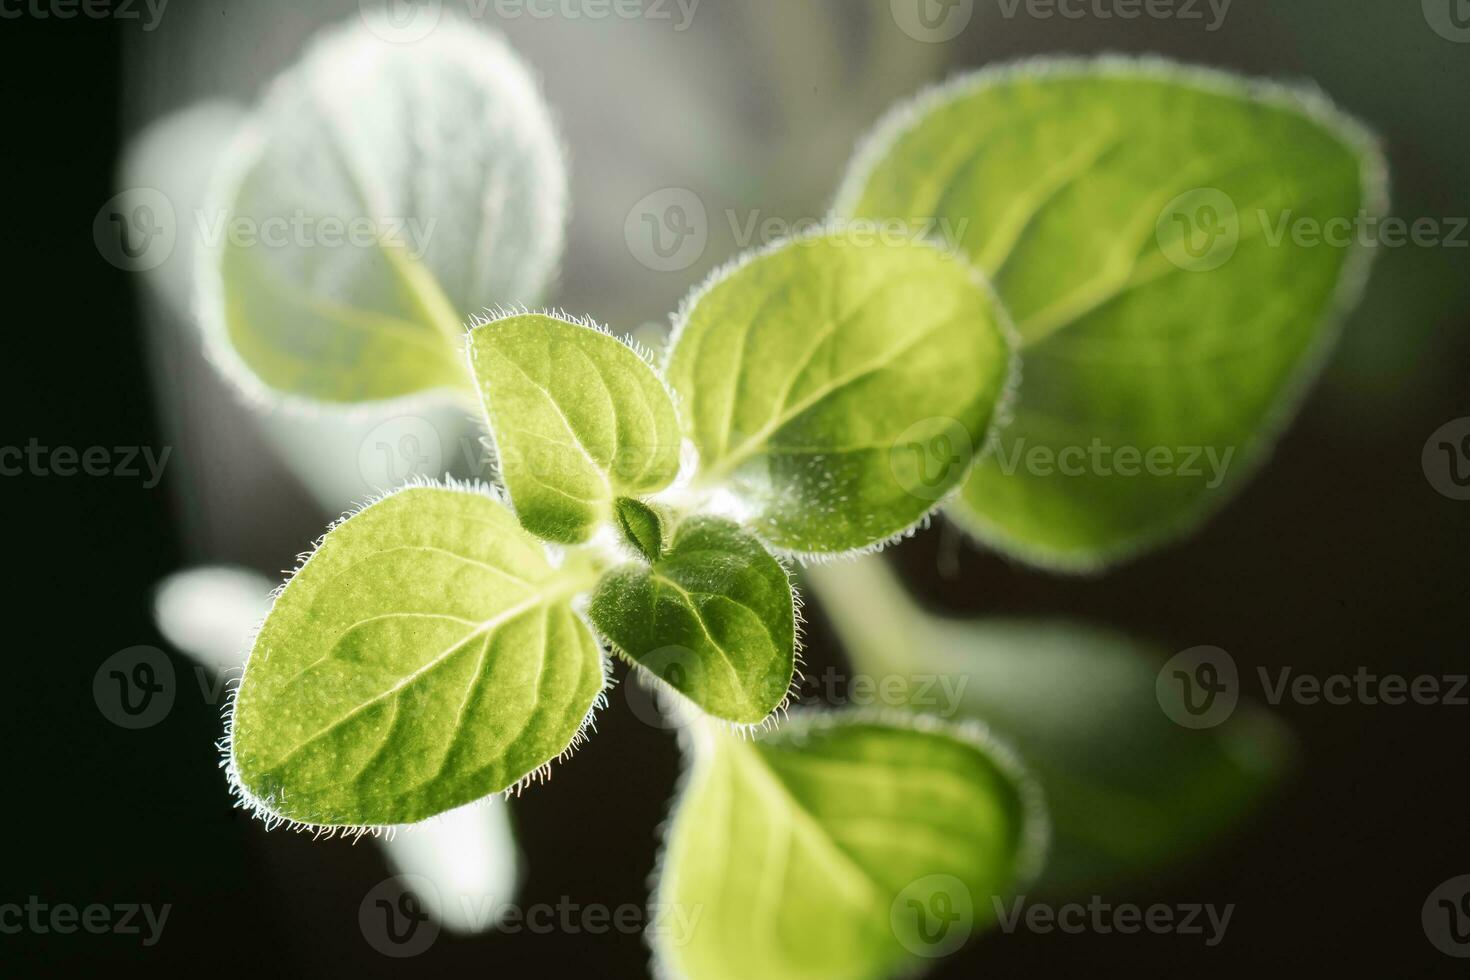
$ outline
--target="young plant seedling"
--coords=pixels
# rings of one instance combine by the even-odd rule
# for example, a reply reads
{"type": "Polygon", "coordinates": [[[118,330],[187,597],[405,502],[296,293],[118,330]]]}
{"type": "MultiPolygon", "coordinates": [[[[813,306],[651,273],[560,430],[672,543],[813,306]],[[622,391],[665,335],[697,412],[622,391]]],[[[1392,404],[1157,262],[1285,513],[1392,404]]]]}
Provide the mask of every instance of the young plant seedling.
{"type": "MultiPolygon", "coordinates": [[[[541,777],[584,738],[607,685],[608,649],[669,696],[691,758],[662,861],[659,900],[703,911],[691,935],[651,937],[661,971],[695,978],[895,975],[954,948],[1041,864],[1048,824],[1035,782],[981,727],[912,715],[800,712],[778,726],[798,662],[799,605],[785,563],[871,552],[912,532],[940,507],[983,540],[1045,566],[1089,569],[1186,530],[1240,482],[1053,480],[1001,464],[1008,440],[1061,452],[1105,435],[1119,446],[1228,446],[1253,465],[1299,395],[1363,273],[1358,251],[1305,249],[1258,234],[1252,215],[1284,208],[1326,220],[1380,207],[1381,164],[1363,133],[1316,97],[1147,61],[1066,62],[979,74],[925,96],[878,128],[838,197],[846,215],[965,229],[951,249],[922,239],[882,243],[832,230],[738,258],[689,296],[658,362],[587,321],[519,310],[476,318],[465,335],[459,317],[541,285],[559,248],[563,173],[546,114],[522,67],[497,43],[453,20],[418,46],[384,46],[360,31],[332,35],[274,87],[224,188],[236,212],[260,217],[283,205],[334,215],[457,215],[418,253],[382,239],[343,258],[226,247],[209,262],[204,299],[228,365],[291,403],[356,405],[446,389],[476,395],[498,461],[499,487],[421,482],[385,496],[333,526],[280,591],[256,638],[233,708],[225,758],[235,792],[268,822],[353,830],[417,821],[541,777]],[[337,80],[346,65],[404,110],[389,126],[337,80]],[[926,914],[948,909],[938,939],[926,914]],[[463,119],[492,121],[494,142],[463,119]]],[[[1069,756],[1013,724],[1046,780],[1065,785],[1069,756]]],[[[927,626],[896,613],[912,632],[893,644],[923,644],[927,626]]],[[[1004,716],[1005,704],[981,699],[973,714],[1004,716]]],[[[856,595],[833,608],[860,622],[856,595]]],[[[1068,830],[1085,820],[1065,793],[1068,830]]]]}

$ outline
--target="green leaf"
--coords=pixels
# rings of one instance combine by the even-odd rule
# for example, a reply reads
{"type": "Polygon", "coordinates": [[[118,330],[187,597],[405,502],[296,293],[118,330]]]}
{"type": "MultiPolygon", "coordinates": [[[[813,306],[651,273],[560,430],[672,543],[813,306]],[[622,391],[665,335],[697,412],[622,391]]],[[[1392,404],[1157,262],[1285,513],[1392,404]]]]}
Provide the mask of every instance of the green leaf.
{"type": "Polygon", "coordinates": [[[777,731],[752,742],[698,728],[694,757],[674,813],[654,906],[670,912],[652,937],[657,961],[664,973],[703,980],[868,978],[894,975],[953,951],[994,917],[996,908],[1035,867],[1044,849],[1045,821],[1035,789],[1008,756],[971,731],[914,718],[797,714],[777,731]]]}
{"type": "Polygon", "coordinates": [[[1017,748],[1045,790],[1053,822],[1054,846],[1044,881],[1052,890],[1074,892],[1119,880],[1140,879],[1201,850],[1247,818],[1282,773],[1289,754],[1288,737],[1276,719],[1254,705],[1241,704],[1225,724],[1197,731],[1174,723],[1160,706],[1155,685],[1167,652],[1107,630],[1055,622],[1002,621],[938,623],[942,639],[916,650],[909,671],[940,670],[963,683],[963,716],[981,720],[1017,748]]]}
{"type": "Polygon", "coordinates": [[[1053,847],[1043,881],[1050,891],[1074,894],[1145,877],[1197,853],[1248,818],[1283,773],[1291,755],[1289,735],[1273,715],[1229,692],[1220,703],[1221,723],[1203,729],[1176,725],[1159,699],[1159,676],[1168,656],[1164,650],[1105,629],[1043,620],[954,620],[929,614],[920,609],[880,557],[807,569],[806,580],[831,617],[860,675],[928,714],[981,723],[1015,747],[1044,790],[1053,826],[1053,847]]]}
{"type": "Polygon", "coordinates": [[[554,272],[562,246],[566,200],[566,171],[551,118],[527,69],[496,35],[447,15],[428,36],[413,44],[391,43],[360,22],[323,33],[298,64],[277,79],[229,152],[215,182],[215,205],[199,215],[207,247],[200,304],[217,359],[244,385],[278,398],[342,404],[392,399],[437,389],[468,390],[462,355],[462,319],[482,307],[535,301],[554,272]]]}
{"type": "Polygon", "coordinates": [[[469,337],[470,360],[495,444],[501,475],[523,526],[544,539],[573,544],[587,540],[599,525],[612,519],[613,502],[617,496],[651,493],[666,487],[679,472],[680,435],[673,402],[657,375],[632,348],[596,328],[540,314],[509,315],[477,325],[469,337]]]}
{"type": "Polygon", "coordinates": [[[844,183],[839,213],[942,224],[994,283],[1019,331],[1024,374],[1012,422],[971,477],[951,513],[981,540],[1043,565],[1083,569],[1127,555],[1191,528],[1239,487],[1289,417],[1366,275],[1367,251],[1359,247],[1302,246],[1277,235],[1283,217],[1320,226],[1383,210],[1383,164],[1368,135],[1317,95],[1152,61],[1108,60],[1028,64],[966,77],[902,107],[881,124],[844,183]]]}
{"type": "Polygon", "coordinates": [[[617,523],[624,539],[647,561],[656,562],[663,554],[663,517],[654,507],[635,498],[620,497],[615,502],[614,507],[617,523]]]}
{"type": "Polygon", "coordinates": [[[718,274],[685,305],[668,358],[665,376],[678,395],[686,434],[701,453],[696,485],[730,489],[748,512],[746,524],[774,546],[796,553],[832,553],[868,547],[909,530],[964,480],[976,449],[983,444],[1010,371],[1010,355],[997,304],[964,263],[917,238],[882,244],[854,234],[801,239],[756,255],[718,274]]]}
{"type": "Polygon", "coordinates": [[[255,642],[235,701],[229,759],[233,780],[246,800],[266,816],[315,825],[372,825],[414,822],[519,783],[576,745],[604,685],[603,658],[595,639],[568,602],[595,582],[595,571],[574,561],[553,569],[540,543],[521,530],[507,508],[487,495],[465,489],[420,487],[404,490],[364,509],[330,531],[277,598],[255,642]]]}
{"type": "Polygon", "coordinates": [[[661,557],[650,565],[630,563],[608,573],[597,588],[588,612],[593,625],[626,657],[697,704],[706,713],[735,724],[752,725],[766,720],[785,700],[795,671],[795,601],[787,572],[756,538],[727,520],[697,516],[681,522],[661,557]]]}

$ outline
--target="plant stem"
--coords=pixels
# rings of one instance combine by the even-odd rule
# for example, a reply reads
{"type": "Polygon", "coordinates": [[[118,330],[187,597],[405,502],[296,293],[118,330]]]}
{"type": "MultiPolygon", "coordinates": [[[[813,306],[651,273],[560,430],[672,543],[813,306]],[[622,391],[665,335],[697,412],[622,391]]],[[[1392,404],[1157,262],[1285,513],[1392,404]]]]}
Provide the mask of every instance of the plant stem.
{"type": "Polygon", "coordinates": [[[871,555],[852,560],[812,566],[804,570],[803,577],[830,615],[831,622],[846,649],[855,669],[877,674],[903,670],[909,659],[907,653],[916,646],[931,642],[931,629],[928,615],[915,603],[881,555],[871,555]]]}

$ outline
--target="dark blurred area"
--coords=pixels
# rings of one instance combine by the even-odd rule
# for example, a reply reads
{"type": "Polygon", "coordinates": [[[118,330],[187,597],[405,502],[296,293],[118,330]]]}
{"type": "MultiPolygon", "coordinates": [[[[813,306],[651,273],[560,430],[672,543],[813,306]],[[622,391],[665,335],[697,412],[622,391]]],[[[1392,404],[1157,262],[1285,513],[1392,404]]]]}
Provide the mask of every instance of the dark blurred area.
{"type": "MultiPolygon", "coordinates": [[[[53,975],[129,963],[163,971],[268,971],[277,976],[567,972],[618,978],[648,975],[648,950],[637,934],[447,934],[413,961],[387,959],[364,942],[356,920],[362,896],[389,873],[377,848],[272,831],[231,807],[214,742],[222,733],[218,706],[196,692],[188,660],[172,652],[181,692],[165,721],[128,731],[99,714],[90,691],[99,663],[138,643],[166,647],[151,620],[151,590],[166,574],[199,561],[245,565],[277,578],[341,508],[279,445],[280,435],[217,378],[184,320],[135,276],[103,261],[93,240],[93,217],[118,188],[118,159],[142,127],[204,98],[249,102],[320,24],[357,14],[355,2],[302,5],[172,1],[153,31],[125,18],[6,16],[0,24],[6,59],[7,293],[5,445],[173,447],[160,485],[119,478],[4,477],[10,677],[3,711],[4,849],[0,902],[170,903],[168,925],[152,947],[135,934],[0,934],[5,975],[53,975]]],[[[854,143],[888,105],[960,70],[1046,53],[1145,52],[1270,78],[1312,80],[1381,135],[1391,163],[1395,216],[1470,216],[1469,47],[1431,30],[1418,2],[1235,0],[1216,30],[1203,21],[1006,16],[999,0],[975,0],[972,24],[947,44],[924,44],[897,31],[888,0],[702,0],[687,32],[660,23],[522,20],[500,26],[542,78],[571,154],[573,177],[569,253],[549,302],[629,331],[664,322],[691,284],[736,252],[724,209],[793,219],[823,215],[854,143]],[[623,220],[638,198],[671,186],[695,188],[714,215],[704,257],[677,275],[642,268],[623,246],[623,220]]],[[[1314,391],[1265,468],[1199,535],[1097,578],[1050,577],[975,549],[939,523],[890,555],[923,603],[949,614],[1057,614],[1105,623],[1178,649],[1209,642],[1232,651],[1244,673],[1287,664],[1300,673],[1465,674],[1470,504],[1438,494],[1421,471],[1421,449],[1436,428],[1470,414],[1470,248],[1382,248],[1367,293],[1314,391]]],[[[985,934],[933,976],[1235,976],[1313,972],[1414,977],[1464,973],[1425,939],[1419,909],[1437,884],[1470,871],[1462,779],[1469,706],[1284,705],[1278,709],[1299,739],[1298,767],[1256,818],[1198,860],[1118,893],[1136,901],[1235,903],[1227,941],[1207,949],[1199,936],[985,934]]],[[[615,701],[599,715],[597,737],[511,806],[526,875],[518,903],[643,904],[679,766],[677,744],[615,701]]],[[[808,673],[842,662],[815,604],[808,605],[808,673]]]]}

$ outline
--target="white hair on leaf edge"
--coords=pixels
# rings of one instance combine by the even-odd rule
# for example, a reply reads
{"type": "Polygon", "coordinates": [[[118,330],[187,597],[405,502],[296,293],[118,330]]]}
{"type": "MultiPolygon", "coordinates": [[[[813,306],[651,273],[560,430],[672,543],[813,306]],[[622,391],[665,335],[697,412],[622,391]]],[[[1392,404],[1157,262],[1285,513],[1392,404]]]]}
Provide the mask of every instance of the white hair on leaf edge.
{"type": "MultiPolygon", "coordinates": [[[[542,79],[501,34],[469,17],[451,12],[431,35],[414,43],[432,47],[436,58],[448,60],[494,90],[515,112],[534,117],[532,130],[558,165],[557,173],[534,184],[543,226],[556,230],[532,243],[535,249],[528,278],[535,281],[523,291],[529,296],[543,296],[557,279],[569,222],[569,152],[556,115],[544,97],[542,79]]],[[[204,355],[249,407],[263,411],[284,411],[298,416],[352,418],[414,413],[463,399],[467,389],[440,385],[387,398],[338,402],[318,399],[270,386],[252,370],[230,341],[221,268],[223,246],[206,247],[203,242],[194,251],[194,317],[204,338],[204,355]]],[[[211,174],[203,201],[207,212],[231,215],[237,189],[265,149],[267,137],[266,108],[296,89],[310,92],[323,68],[350,55],[390,58],[403,57],[405,45],[383,40],[362,23],[350,21],[322,27],[304,46],[300,56],[264,86],[211,174]]],[[[382,10],[367,13],[371,21],[388,17],[382,10]]]]}
{"type": "MultiPolygon", "coordinates": [[[[932,111],[992,87],[1015,81],[1071,78],[1136,79],[1171,83],[1203,93],[1245,100],[1296,113],[1343,141],[1359,162],[1361,206],[1371,214],[1387,214],[1390,200],[1388,170],[1379,139],[1366,125],[1340,108],[1313,80],[1302,80],[1291,84],[1182,63],[1163,57],[1108,54],[1092,57],[1035,57],[962,73],[893,106],[860,141],[834,198],[833,212],[850,215],[879,164],[895,145],[926,121],[932,111]]],[[[1069,552],[1024,542],[970,507],[946,508],[945,515],[972,539],[1009,561],[1059,574],[1093,575],[1182,537],[1208,520],[1235,495],[1227,493],[1208,496],[1170,521],[1104,548],[1069,552]]],[[[1231,480],[1237,489],[1263,467],[1280,436],[1301,405],[1366,286],[1377,251],[1355,242],[1349,249],[1332,296],[1319,319],[1310,347],[1300,355],[1294,370],[1254,434],[1231,480]]]]}
{"type": "MultiPolygon", "coordinates": [[[[929,714],[897,708],[859,708],[851,709],[805,708],[793,710],[778,734],[798,745],[810,733],[856,725],[871,725],[944,735],[974,747],[984,755],[1015,790],[1021,818],[1021,832],[1015,856],[1013,890],[1023,888],[1039,876],[1046,863],[1052,839],[1052,827],[1043,789],[1020,755],[1004,740],[996,737],[987,725],[978,720],[950,721],[929,714]]],[[[656,830],[661,842],[648,882],[653,907],[669,906],[666,869],[678,813],[704,757],[716,750],[717,727],[690,725],[679,732],[683,759],[680,774],[666,814],[656,830]]],[[[683,980],[669,951],[662,947],[660,934],[650,929],[643,934],[651,955],[651,974],[659,980],[683,980]]]]}
{"type": "MultiPolygon", "coordinates": [[[[391,835],[407,824],[360,825],[338,824],[320,824],[287,816],[276,809],[274,799],[258,796],[244,785],[234,758],[234,709],[244,677],[250,666],[259,632],[274,610],[275,602],[318,552],[329,534],[353,518],[399,494],[416,489],[435,489],[483,497],[508,507],[504,494],[499,488],[481,481],[436,480],[417,476],[396,489],[369,497],[362,505],[338,517],[314,542],[311,549],[298,555],[297,565],[271,593],[268,609],[247,640],[249,652],[237,678],[230,681],[222,715],[226,731],[216,744],[235,805],[265,823],[267,831],[280,827],[297,832],[310,832],[315,838],[328,839],[340,835],[355,841],[364,836],[391,835]]],[[[516,795],[533,782],[544,782],[551,777],[553,764],[566,760],[586,741],[589,731],[595,731],[595,715],[607,705],[607,692],[610,687],[610,664],[606,655],[599,650],[602,685],[566,747],[555,757],[521,776],[503,789],[489,791],[476,800],[458,804],[450,809],[481,802],[498,794],[505,798],[516,795]]],[[[548,560],[555,565],[560,553],[547,548],[548,560]]],[[[583,618],[582,623],[595,635],[583,618]]]]}

